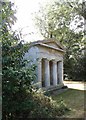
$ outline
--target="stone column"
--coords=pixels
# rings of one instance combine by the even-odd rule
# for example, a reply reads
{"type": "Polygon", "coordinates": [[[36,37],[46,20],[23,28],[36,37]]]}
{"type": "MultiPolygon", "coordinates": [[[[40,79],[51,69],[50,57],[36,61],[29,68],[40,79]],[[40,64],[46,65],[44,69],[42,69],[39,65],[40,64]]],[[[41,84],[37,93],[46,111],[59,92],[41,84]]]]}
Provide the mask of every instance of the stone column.
{"type": "Polygon", "coordinates": [[[53,85],[56,86],[57,84],[57,62],[55,61],[53,61],[53,85]]]}
{"type": "Polygon", "coordinates": [[[50,85],[50,71],[49,60],[45,59],[45,87],[49,87],[50,85]]]}
{"type": "Polygon", "coordinates": [[[42,86],[42,63],[41,58],[38,62],[38,87],[41,88],[42,86]]]}
{"type": "Polygon", "coordinates": [[[63,61],[59,61],[58,64],[58,74],[59,84],[63,84],[63,61]]]}

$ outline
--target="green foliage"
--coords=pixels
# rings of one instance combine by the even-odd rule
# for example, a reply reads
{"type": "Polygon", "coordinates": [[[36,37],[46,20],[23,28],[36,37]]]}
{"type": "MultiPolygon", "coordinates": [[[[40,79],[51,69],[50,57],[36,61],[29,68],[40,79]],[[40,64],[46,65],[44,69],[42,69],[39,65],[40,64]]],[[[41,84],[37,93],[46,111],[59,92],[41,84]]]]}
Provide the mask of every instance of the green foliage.
{"type": "Polygon", "coordinates": [[[44,95],[43,94],[33,90],[32,85],[32,81],[34,81],[36,77],[35,72],[36,65],[31,65],[31,66],[27,68],[26,65],[29,61],[23,59],[23,57],[25,53],[28,49],[29,45],[26,45],[21,42],[23,41],[20,41],[19,36],[14,32],[12,32],[11,27],[11,26],[14,22],[14,19],[12,19],[16,17],[14,15],[15,11],[12,9],[12,5],[14,5],[10,2],[6,3],[5,2],[1,2],[2,4],[2,12],[3,10],[2,19],[3,17],[2,24],[2,37],[1,35],[3,45],[2,48],[2,58],[3,56],[2,65],[2,75],[3,83],[2,81],[3,87],[3,120],[13,120],[17,119],[22,118],[22,119],[30,117],[42,117],[40,118],[49,117],[55,117],[60,116],[64,114],[66,110],[68,110],[66,106],[62,103],[59,106],[59,104],[54,102],[51,98],[44,95]]]}
{"type": "MultiPolygon", "coordinates": [[[[34,91],[34,90],[32,91],[30,96],[27,100],[28,105],[27,110],[25,109],[23,113],[22,111],[22,116],[26,115],[26,118],[54,118],[64,115],[68,110],[69,112],[69,110],[64,103],[64,102],[57,103],[56,101],[55,101],[51,99],[53,98],[45,96],[42,92],[34,91]]],[[[21,117],[21,113],[20,115],[18,114],[19,117],[21,117]]]]}
{"type": "Polygon", "coordinates": [[[50,34],[54,35],[52,36],[58,38],[60,41],[59,36],[63,36],[63,33],[65,33],[69,31],[71,23],[74,22],[75,25],[76,23],[77,28],[74,29],[81,28],[83,26],[84,22],[84,21],[80,21],[83,20],[83,17],[79,11],[83,11],[81,12],[84,13],[83,10],[83,6],[84,2],[82,2],[82,4],[78,2],[80,1],[76,0],[73,2],[66,0],[67,1],[63,0],[63,2],[61,1],[62,2],[58,1],[54,1],[52,4],[48,4],[45,6],[41,6],[41,7],[38,13],[36,13],[35,18],[36,18],[35,22],[39,29],[41,34],[45,37],[50,37],[50,34]],[[77,23],[79,19],[81,25],[78,26],[77,23]],[[83,24],[81,23],[83,22],[83,24]]]}
{"type": "Polygon", "coordinates": [[[41,93],[36,94],[38,93],[34,93],[33,98],[34,96],[33,100],[34,98],[34,103],[36,103],[36,107],[35,105],[36,110],[35,108],[31,114],[32,117],[43,118],[50,118],[55,117],[53,118],[60,116],[62,116],[68,109],[64,103],[62,101],[59,105],[59,103],[55,103],[57,102],[51,99],[53,98],[45,96],[41,93]]]}
{"type": "Polygon", "coordinates": [[[23,60],[23,57],[25,53],[28,49],[29,46],[27,45],[22,44],[22,41],[21,41],[16,33],[11,31],[11,26],[14,22],[14,17],[15,19],[13,7],[11,2],[2,2],[2,13],[3,11],[2,18],[3,18],[2,21],[2,45],[3,43],[2,50],[2,59],[3,57],[2,64],[2,74],[3,84],[2,82],[3,88],[3,119],[7,119],[12,117],[16,115],[15,114],[16,111],[21,109],[22,111],[22,107],[24,110],[26,106],[23,105],[25,104],[27,105],[26,101],[27,93],[26,91],[29,90],[31,90],[31,83],[35,78],[35,69],[34,65],[33,65],[27,69],[26,66],[26,62],[28,61],[23,60]]]}
{"type": "MultiPolygon", "coordinates": [[[[74,65],[73,72],[71,72],[74,77],[73,76],[73,80],[81,80],[86,81],[86,66],[85,68],[86,64],[86,56],[84,52],[84,56],[83,54],[80,58],[79,56],[77,60],[78,62],[74,65]]],[[[84,51],[85,51],[85,50],[84,49],[84,51]]]]}
{"type": "Polygon", "coordinates": [[[64,74],[67,74],[69,79],[77,79],[79,80],[85,78],[85,76],[81,75],[84,71],[85,74],[85,67],[81,61],[80,63],[81,59],[83,62],[85,55],[83,53],[85,45],[85,40],[86,40],[83,33],[85,33],[85,29],[82,29],[84,24],[83,19],[85,19],[85,13],[82,11],[85,11],[85,2],[80,3],[80,1],[76,0],[72,1],[74,2],[68,0],[66,0],[60,1],[56,1],[49,5],[43,6],[40,8],[39,15],[37,12],[35,19],[36,17],[36,22],[35,20],[36,25],[39,29],[41,34],[46,38],[54,37],[59,41],[60,41],[63,46],[65,46],[66,54],[65,52],[64,59],[64,74]],[[81,69],[81,66],[83,66],[83,69],[81,69]],[[80,76],[77,75],[80,74],[80,76]],[[71,27],[72,25],[72,29],[71,27]]]}

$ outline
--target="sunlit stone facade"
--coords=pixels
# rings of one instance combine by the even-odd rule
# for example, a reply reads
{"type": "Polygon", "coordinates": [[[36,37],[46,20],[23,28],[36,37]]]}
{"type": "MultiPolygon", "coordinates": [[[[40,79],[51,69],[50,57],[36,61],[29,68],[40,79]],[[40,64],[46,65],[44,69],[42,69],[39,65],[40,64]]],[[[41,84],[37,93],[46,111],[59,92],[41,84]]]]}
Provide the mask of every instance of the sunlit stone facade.
{"type": "Polygon", "coordinates": [[[25,55],[26,60],[27,59],[31,59],[32,60],[32,64],[36,64],[37,65],[36,72],[37,78],[35,83],[37,83],[37,86],[40,88],[52,88],[61,86],[61,88],[64,84],[63,83],[63,62],[64,48],[57,42],[56,41],[58,40],[53,39],[50,39],[46,40],[42,40],[31,43],[30,47],[28,51],[25,55]]]}

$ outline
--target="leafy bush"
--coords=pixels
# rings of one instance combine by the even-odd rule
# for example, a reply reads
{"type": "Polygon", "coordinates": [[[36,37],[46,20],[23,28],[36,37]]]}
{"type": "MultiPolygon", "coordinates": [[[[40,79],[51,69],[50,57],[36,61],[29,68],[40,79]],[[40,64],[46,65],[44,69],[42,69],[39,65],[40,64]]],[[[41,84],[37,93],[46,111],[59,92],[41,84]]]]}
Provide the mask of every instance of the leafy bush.
{"type": "Polygon", "coordinates": [[[14,15],[14,11],[13,11],[11,2],[1,2],[2,6],[2,13],[3,11],[2,18],[2,32],[2,36],[0,36],[2,39],[3,46],[2,47],[2,58],[3,56],[2,65],[2,75],[3,82],[2,80],[3,88],[3,120],[15,120],[20,118],[37,117],[37,118],[40,117],[42,118],[47,117],[56,117],[61,115],[65,113],[65,110],[67,110],[67,108],[62,102],[60,105],[51,99],[51,98],[44,95],[41,92],[35,91],[32,89],[31,82],[35,80],[36,76],[34,72],[36,67],[35,65],[30,66],[27,70],[26,65],[26,64],[28,61],[23,60],[23,57],[25,53],[28,49],[28,45],[24,45],[20,40],[17,34],[16,33],[11,31],[10,29],[11,25],[9,24],[14,23],[13,18],[15,18],[14,15]]]}
{"type": "Polygon", "coordinates": [[[22,110],[22,116],[18,114],[18,115],[21,119],[22,117],[31,118],[54,118],[64,115],[66,111],[67,112],[69,110],[64,103],[65,102],[58,103],[51,98],[51,97],[46,96],[41,92],[33,91],[28,93],[31,95],[27,97],[30,97],[28,98],[27,99],[27,106],[28,104],[27,110],[26,108],[23,112],[22,110]]]}
{"type": "Polygon", "coordinates": [[[26,65],[26,63],[29,61],[23,60],[24,53],[25,54],[28,49],[29,45],[24,45],[20,39],[18,34],[17,34],[11,30],[11,26],[13,22],[14,23],[15,16],[14,15],[15,12],[12,7],[15,5],[10,2],[0,2],[0,3],[2,6],[2,29],[0,28],[1,33],[2,31],[2,36],[1,34],[0,39],[2,39],[2,58],[2,77],[3,95],[3,106],[2,104],[3,112],[3,119],[7,120],[8,119],[13,119],[16,115],[16,111],[19,111],[23,109],[26,109],[27,101],[26,102],[27,94],[27,90],[31,90],[31,83],[35,78],[36,76],[34,72],[35,70],[35,65],[30,66],[27,70],[26,65]]]}

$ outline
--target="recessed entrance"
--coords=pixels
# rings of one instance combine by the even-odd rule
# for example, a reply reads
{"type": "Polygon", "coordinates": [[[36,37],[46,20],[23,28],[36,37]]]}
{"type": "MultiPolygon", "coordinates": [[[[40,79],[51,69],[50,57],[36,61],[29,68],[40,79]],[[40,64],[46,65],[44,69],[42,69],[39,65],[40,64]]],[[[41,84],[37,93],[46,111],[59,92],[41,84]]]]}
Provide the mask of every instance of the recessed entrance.
{"type": "Polygon", "coordinates": [[[45,62],[43,58],[42,61],[42,87],[45,87],[45,62]]]}
{"type": "Polygon", "coordinates": [[[51,61],[49,62],[50,70],[50,85],[53,85],[53,62],[51,61]]]}

